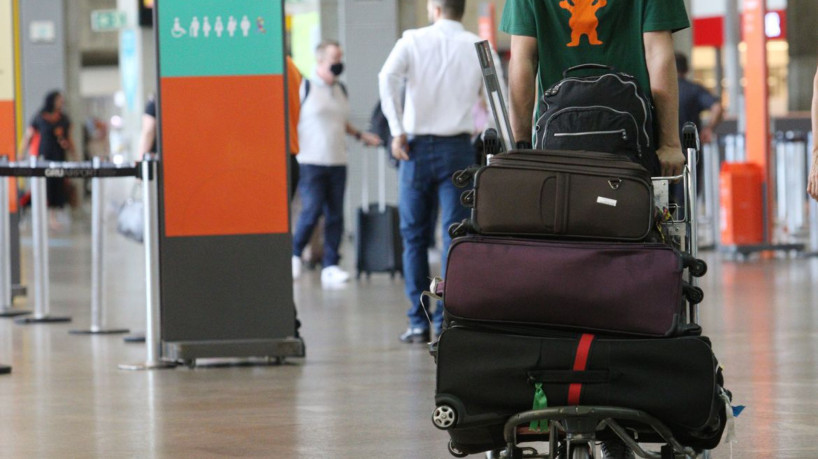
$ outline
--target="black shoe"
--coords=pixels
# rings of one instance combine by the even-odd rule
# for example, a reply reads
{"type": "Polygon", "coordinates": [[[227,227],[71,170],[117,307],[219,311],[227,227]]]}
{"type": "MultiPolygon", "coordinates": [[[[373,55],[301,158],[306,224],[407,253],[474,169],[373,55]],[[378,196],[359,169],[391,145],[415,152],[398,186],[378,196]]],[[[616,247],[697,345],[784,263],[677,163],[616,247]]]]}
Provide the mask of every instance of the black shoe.
{"type": "Polygon", "coordinates": [[[602,459],[635,459],[635,455],[631,449],[620,439],[618,438],[614,440],[605,441],[601,443],[602,455],[602,459]]]}
{"type": "Polygon", "coordinates": [[[429,329],[415,328],[409,327],[400,337],[400,341],[407,343],[428,343],[430,340],[430,333],[429,329]]]}

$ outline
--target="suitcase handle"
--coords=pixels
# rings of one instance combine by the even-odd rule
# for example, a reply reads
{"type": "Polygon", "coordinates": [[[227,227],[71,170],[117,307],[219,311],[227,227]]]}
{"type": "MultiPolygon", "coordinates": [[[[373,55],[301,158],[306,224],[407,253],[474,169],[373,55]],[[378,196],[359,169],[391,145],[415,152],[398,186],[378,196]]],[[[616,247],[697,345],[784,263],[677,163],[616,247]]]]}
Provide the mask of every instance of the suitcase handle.
{"type": "Polygon", "coordinates": [[[603,70],[611,72],[616,72],[615,68],[611,66],[601,64],[589,63],[585,63],[587,64],[582,64],[571,67],[563,71],[563,78],[568,78],[568,73],[581,70],[586,70],[590,69],[599,70],[603,70]]]}
{"type": "Polygon", "coordinates": [[[528,372],[528,379],[531,384],[537,383],[570,384],[574,383],[581,384],[599,384],[611,382],[621,376],[621,372],[609,370],[593,370],[583,371],[561,370],[533,370],[528,372]]]}

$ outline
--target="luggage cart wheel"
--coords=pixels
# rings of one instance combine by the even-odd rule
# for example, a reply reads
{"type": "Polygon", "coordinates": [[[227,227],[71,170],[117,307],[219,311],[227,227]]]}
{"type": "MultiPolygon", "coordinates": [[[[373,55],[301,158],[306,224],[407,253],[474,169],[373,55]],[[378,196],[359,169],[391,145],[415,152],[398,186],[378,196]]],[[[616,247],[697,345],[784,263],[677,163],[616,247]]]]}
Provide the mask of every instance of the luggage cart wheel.
{"type": "Polygon", "coordinates": [[[469,185],[473,178],[473,172],[468,169],[466,170],[458,171],[453,174],[452,180],[455,186],[459,188],[464,188],[469,185]]]}
{"type": "Polygon", "coordinates": [[[439,429],[443,430],[447,430],[455,425],[457,418],[456,410],[448,405],[440,405],[435,410],[432,417],[433,424],[439,429]]]}
{"type": "Polygon", "coordinates": [[[469,455],[461,451],[455,446],[454,445],[451,440],[450,440],[448,444],[448,450],[450,454],[456,457],[461,458],[466,457],[469,455]]]}
{"type": "Polygon", "coordinates": [[[694,304],[698,304],[702,302],[704,298],[704,293],[702,289],[695,286],[686,285],[683,287],[685,295],[690,303],[694,304]]]}

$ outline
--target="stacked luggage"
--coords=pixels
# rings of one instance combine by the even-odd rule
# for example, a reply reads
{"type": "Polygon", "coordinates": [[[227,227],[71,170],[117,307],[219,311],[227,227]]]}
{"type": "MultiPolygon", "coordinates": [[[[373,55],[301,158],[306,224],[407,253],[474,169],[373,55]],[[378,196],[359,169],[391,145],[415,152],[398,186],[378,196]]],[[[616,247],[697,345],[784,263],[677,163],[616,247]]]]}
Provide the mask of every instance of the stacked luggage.
{"type": "Polygon", "coordinates": [[[508,151],[514,143],[487,42],[475,44],[500,134],[487,130],[487,165],[454,174],[454,184],[466,188],[460,201],[472,209],[471,219],[452,227],[445,277],[432,283],[431,294],[444,302],[444,331],[430,349],[437,362],[437,383],[433,424],[450,433],[449,452],[460,457],[485,451],[507,457],[590,458],[596,441],[622,441],[641,457],[692,458],[718,445],[731,412],[718,363],[697,321],[703,293],[694,283],[706,272],[706,263],[696,258],[695,199],[690,184],[695,183],[695,164],[699,146],[695,126],[686,126],[684,134],[689,163],[682,178],[686,189],[685,216],[675,215],[668,200],[668,179],[653,179],[648,169],[656,164],[646,152],[651,148],[649,100],[643,97],[633,78],[603,66],[587,65],[566,70],[564,79],[544,92],[544,113],[537,122],[535,150],[508,151]],[[547,440],[548,455],[522,454],[518,442],[547,440]],[[645,452],[643,443],[663,443],[661,454],[645,452]],[[579,78],[568,73],[604,69],[605,74],[579,78]]]}
{"type": "MultiPolygon", "coordinates": [[[[488,166],[456,174],[455,183],[465,184],[473,179],[474,187],[463,194],[462,203],[473,208],[471,219],[451,229],[454,238],[449,252],[445,281],[435,283],[433,289],[444,301],[446,327],[432,351],[438,364],[435,425],[451,434],[450,452],[458,456],[504,448],[503,426],[512,415],[536,408],[583,406],[619,407],[646,413],[668,427],[679,443],[698,452],[718,445],[726,422],[721,373],[709,343],[692,317],[692,306],[703,300],[703,292],[690,281],[707,270],[704,262],[667,243],[671,238],[661,230],[651,177],[642,166],[616,155],[602,153],[547,151],[516,151],[496,155],[488,166]]],[[[638,433],[641,441],[669,441],[652,434],[654,429],[629,422],[625,431],[638,433]]],[[[590,430],[601,439],[614,435],[610,429],[590,430]]],[[[564,432],[550,442],[555,445],[565,439],[564,432]]],[[[554,433],[534,431],[535,437],[554,433]]]]}

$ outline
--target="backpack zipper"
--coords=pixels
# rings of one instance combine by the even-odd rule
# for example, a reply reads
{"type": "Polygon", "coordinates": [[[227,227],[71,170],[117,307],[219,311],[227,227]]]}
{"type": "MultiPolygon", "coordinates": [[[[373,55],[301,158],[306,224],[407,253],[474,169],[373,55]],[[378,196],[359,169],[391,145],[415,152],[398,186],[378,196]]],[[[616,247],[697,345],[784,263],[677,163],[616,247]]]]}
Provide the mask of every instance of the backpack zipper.
{"type": "MultiPolygon", "coordinates": [[[[546,122],[543,134],[543,140],[542,144],[544,145],[547,137],[548,129],[551,122],[556,116],[568,111],[577,110],[604,109],[612,112],[630,117],[638,133],[639,129],[638,123],[633,114],[623,111],[617,110],[607,106],[573,106],[564,108],[552,114],[550,118],[546,122]]],[[[642,156],[642,149],[640,144],[637,140],[636,144],[637,152],[637,156],[641,158],[642,156]]]]}
{"type": "Polygon", "coordinates": [[[624,128],[619,130],[596,131],[576,132],[565,132],[555,133],[554,136],[557,137],[582,136],[587,135],[600,135],[621,134],[622,140],[628,140],[627,132],[624,128]]]}

